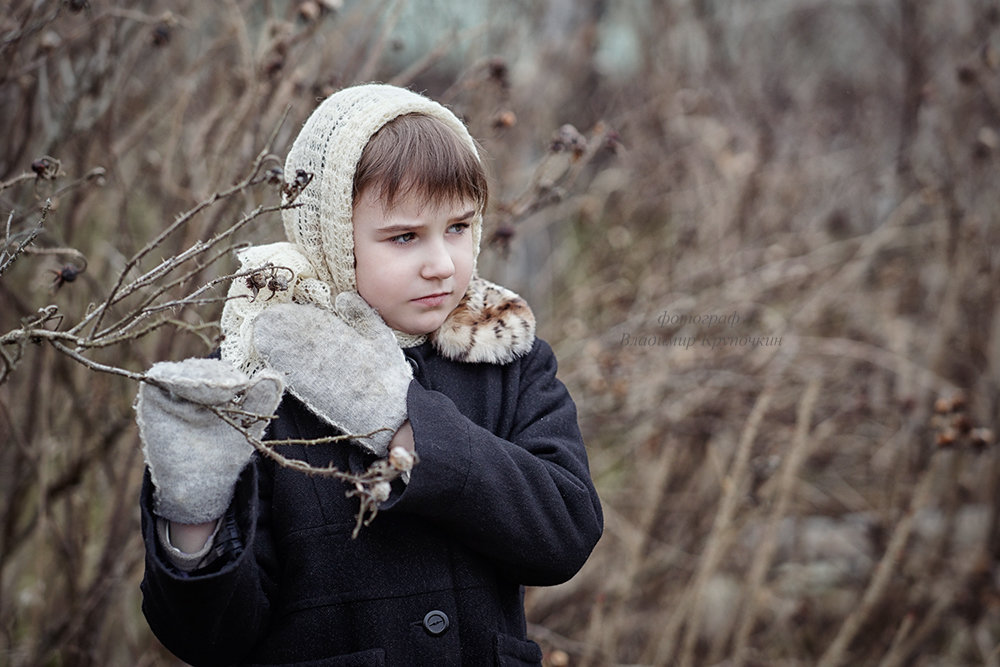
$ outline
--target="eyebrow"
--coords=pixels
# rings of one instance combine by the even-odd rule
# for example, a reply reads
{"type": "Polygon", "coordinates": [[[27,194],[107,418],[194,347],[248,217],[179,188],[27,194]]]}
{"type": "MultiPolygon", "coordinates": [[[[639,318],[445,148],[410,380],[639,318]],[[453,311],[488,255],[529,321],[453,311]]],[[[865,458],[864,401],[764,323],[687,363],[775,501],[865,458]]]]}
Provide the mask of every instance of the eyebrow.
{"type": "Polygon", "coordinates": [[[410,232],[421,229],[424,226],[417,224],[413,225],[390,225],[376,228],[378,233],[392,234],[396,234],[410,232]]]}
{"type": "MultiPolygon", "coordinates": [[[[388,225],[377,228],[377,232],[383,234],[397,234],[411,232],[421,229],[426,225],[418,224],[399,224],[395,225],[388,225]]],[[[448,220],[449,224],[460,222],[464,222],[474,217],[475,213],[475,209],[471,209],[463,213],[454,216],[448,220]]]]}

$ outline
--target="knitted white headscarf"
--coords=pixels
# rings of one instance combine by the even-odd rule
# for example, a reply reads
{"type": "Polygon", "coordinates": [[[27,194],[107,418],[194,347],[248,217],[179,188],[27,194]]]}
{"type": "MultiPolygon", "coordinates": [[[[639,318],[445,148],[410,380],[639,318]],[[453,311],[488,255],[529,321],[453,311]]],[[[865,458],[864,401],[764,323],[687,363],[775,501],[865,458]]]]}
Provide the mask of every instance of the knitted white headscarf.
{"type": "MultiPolygon", "coordinates": [[[[283,221],[287,238],[298,245],[317,266],[317,278],[329,283],[336,293],[355,289],[352,214],[354,174],[362,153],[370,138],[384,125],[398,116],[410,113],[422,113],[438,119],[448,126],[478,155],[475,143],[462,122],[450,111],[440,104],[413,92],[389,85],[370,84],[344,89],[327,98],[308,119],[289,152],[285,168],[286,177],[292,178],[299,168],[313,174],[313,181],[297,199],[299,207],[283,211],[283,221]]],[[[474,253],[478,255],[481,227],[478,220],[473,227],[474,253]]]]}
{"type": "MultiPolygon", "coordinates": [[[[442,121],[478,156],[475,143],[464,124],[447,108],[423,96],[395,86],[371,84],[344,89],[330,96],[311,114],[294,142],[286,160],[285,173],[287,179],[295,178],[297,171],[302,170],[312,175],[312,180],[295,200],[296,207],[282,210],[283,224],[288,241],[249,248],[238,254],[244,272],[270,265],[283,268],[272,275],[287,284],[287,289],[273,291],[265,287],[255,294],[253,286],[243,279],[234,280],[221,319],[223,337],[221,356],[251,375],[264,366],[251,345],[252,322],[261,311],[271,305],[288,302],[304,303],[330,309],[337,293],[356,290],[352,215],[354,175],[362,153],[370,138],[384,125],[398,116],[410,113],[422,113],[442,121]]],[[[473,271],[483,229],[481,215],[476,215],[471,228],[474,248],[473,271]]],[[[396,333],[403,347],[420,343],[426,338],[396,333]]]]}

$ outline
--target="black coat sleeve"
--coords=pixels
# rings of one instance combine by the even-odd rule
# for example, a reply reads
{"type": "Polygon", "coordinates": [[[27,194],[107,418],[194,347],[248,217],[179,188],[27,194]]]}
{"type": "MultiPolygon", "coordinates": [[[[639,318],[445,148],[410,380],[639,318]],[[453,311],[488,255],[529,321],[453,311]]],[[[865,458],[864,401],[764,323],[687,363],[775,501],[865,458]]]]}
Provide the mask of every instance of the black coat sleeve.
{"type": "Polygon", "coordinates": [[[152,513],[152,484],[147,470],[141,497],[142,529],[146,551],[145,574],[141,585],[144,615],[157,638],[175,655],[194,666],[227,665],[238,661],[250,652],[268,622],[272,587],[273,551],[267,532],[268,488],[271,479],[256,462],[244,468],[236,487],[232,507],[243,544],[242,549],[232,557],[215,562],[204,570],[186,574],[174,569],[162,552],[155,530],[156,517],[152,513]]]}
{"type": "Polygon", "coordinates": [[[517,390],[508,409],[516,410],[511,428],[501,438],[464,416],[449,397],[413,382],[408,393],[408,413],[420,459],[405,490],[387,506],[387,511],[412,512],[435,522],[468,547],[487,555],[509,579],[525,585],[552,585],[568,580],[582,567],[603,532],[603,519],[599,499],[591,481],[586,453],[579,429],[575,405],[564,385],[556,377],[556,359],[549,346],[539,339],[530,353],[518,361],[517,390]]]}

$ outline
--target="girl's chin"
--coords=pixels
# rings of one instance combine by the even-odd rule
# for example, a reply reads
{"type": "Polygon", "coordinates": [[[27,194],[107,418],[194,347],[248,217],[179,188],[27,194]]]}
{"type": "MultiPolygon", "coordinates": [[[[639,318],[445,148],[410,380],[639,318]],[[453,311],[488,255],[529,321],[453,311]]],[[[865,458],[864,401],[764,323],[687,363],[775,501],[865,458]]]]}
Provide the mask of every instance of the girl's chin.
{"type": "Polygon", "coordinates": [[[437,330],[443,324],[445,317],[438,318],[426,318],[421,321],[410,321],[394,323],[386,322],[391,328],[399,332],[410,335],[427,335],[437,330]]]}

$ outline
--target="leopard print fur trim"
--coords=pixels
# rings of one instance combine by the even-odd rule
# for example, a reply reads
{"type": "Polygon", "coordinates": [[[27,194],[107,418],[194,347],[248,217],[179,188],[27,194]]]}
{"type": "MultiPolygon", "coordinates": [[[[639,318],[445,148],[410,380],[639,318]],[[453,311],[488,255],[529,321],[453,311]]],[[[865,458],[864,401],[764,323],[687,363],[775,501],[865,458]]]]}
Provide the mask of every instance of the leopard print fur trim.
{"type": "Polygon", "coordinates": [[[432,343],[440,354],[456,362],[506,364],[530,351],[535,340],[535,318],[526,301],[510,290],[477,277],[473,277],[463,299],[438,330],[431,335],[432,343]]]}

